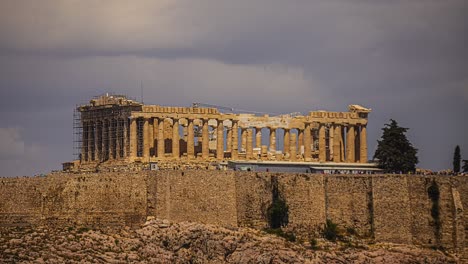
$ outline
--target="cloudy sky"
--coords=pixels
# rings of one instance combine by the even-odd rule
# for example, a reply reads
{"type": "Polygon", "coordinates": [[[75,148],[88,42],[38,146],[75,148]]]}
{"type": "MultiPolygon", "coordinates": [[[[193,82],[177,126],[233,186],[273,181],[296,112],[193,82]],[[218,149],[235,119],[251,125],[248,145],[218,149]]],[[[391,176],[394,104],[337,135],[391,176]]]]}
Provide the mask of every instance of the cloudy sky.
{"type": "Polygon", "coordinates": [[[140,83],[144,83],[144,103],[187,106],[196,101],[257,111],[280,113],[315,110],[346,111],[349,104],[359,104],[373,109],[369,122],[369,156],[373,155],[382,127],[391,117],[409,129],[408,137],[419,150],[420,167],[437,170],[450,168],[455,146],[460,145],[463,157],[468,160],[468,0],[403,0],[383,1],[351,0],[230,0],[160,0],[156,1],[2,0],[0,9],[0,176],[32,175],[60,168],[60,164],[73,158],[72,118],[74,105],[86,102],[93,96],[108,92],[121,93],[140,99],[140,83]]]}

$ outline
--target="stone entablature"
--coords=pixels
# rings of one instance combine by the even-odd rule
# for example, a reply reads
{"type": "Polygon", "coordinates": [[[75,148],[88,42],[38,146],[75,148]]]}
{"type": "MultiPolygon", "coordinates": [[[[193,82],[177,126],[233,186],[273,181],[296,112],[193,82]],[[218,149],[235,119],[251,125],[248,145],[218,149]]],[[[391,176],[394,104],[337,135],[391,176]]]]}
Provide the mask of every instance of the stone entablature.
{"type": "Polygon", "coordinates": [[[176,160],[265,160],[367,163],[367,117],[370,110],[358,105],[349,105],[349,112],[336,112],[314,111],[306,115],[281,115],[277,116],[245,114],[228,114],[219,112],[217,108],[191,107],[177,107],[153,105],[145,105],[121,96],[113,96],[105,95],[91,101],[89,105],[78,106],[78,110],[81,114],[82,140],[81,162],[84,164],[117,160],[147,162],[171,159],[176,160]]]}

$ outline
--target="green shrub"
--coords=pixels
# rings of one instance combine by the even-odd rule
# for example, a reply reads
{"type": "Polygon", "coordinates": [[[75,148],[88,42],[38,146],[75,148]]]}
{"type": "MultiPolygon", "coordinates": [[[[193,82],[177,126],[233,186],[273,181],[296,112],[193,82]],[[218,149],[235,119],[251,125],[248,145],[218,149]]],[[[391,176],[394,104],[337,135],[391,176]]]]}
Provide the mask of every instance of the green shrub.
{"type": "Polygon", "coordinates": [[[346,233],[349,235],[358,236],[358,234],[356,230],[352,227],[347,227],[346,229],[346,233]]]}
{"type": "Polygon", "coordinates": [[[89,231],[90,229],[87,227],[82,227],[78,229],[77,232],[80,233],[84,233],[89,231]]]}
{"type": "Polygon", "coordinates": [[[311,249],[316,250],[320,247],[318,247],[318,242],[316,238],[312,238],[309,242],[310,242],[310,245],[311,249]]]}
{"type": "Polygon", "coordinates": [[[280,228],[267,228],[263,230],[267,233],[272,234],[284,238],[288,241],[291,242],[296,242],[296,237],[294,233],[292,232],[285,232],[280,228]]]}
{"type": "Polygon", "coordinates": [[[332,220],[328,219],[326,220],[326,224],[323,230],[323,234],[326,239],[332,241],[336,241],[339,236],[340,238],[337,224],[333,223],[332,220]]]}
{"type": "Polygon", "coordinates": [[[288,221],[288,207],[286,203],[283,199],[279,198],[278,198],[273,201],[271,205],[268,209],[267,211],[268,215],[268,220],[270,228],[275,229],[280,228],[287,225],[288,221]]]}
{"type": "Polygon", "coordinates": [[[285,200],[280,195],[278,186],[278,182],[276,177],[272,177],[272,204],[268,207],[267,211],[267,215],[269,227],[273,229],[277,229],[286,226],[288,223],[288,211],[289,209],[287,205],[285,200]]]}

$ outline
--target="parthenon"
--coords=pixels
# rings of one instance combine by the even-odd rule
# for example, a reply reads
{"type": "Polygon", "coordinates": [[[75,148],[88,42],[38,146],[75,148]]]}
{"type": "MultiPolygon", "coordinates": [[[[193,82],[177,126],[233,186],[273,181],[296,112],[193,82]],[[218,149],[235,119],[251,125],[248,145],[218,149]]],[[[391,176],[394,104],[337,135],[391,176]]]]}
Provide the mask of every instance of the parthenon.
{"type": "Polygon", "coordinates": [[[120,95],[107,95],[93,98],[88,104],[78,106],[76,111],[80,114],[79,121],[81,128],[80,160],[82,164],[113,161],[140,162],[144,163],[165,160],[188,160],[212,161],[235,160],[270,160],[283,161],[367,163],[367,134],[366,130],[368,114],[371,110],[358,105],[350,105],[348,112],[311,111],[307,115],[293,114],[277,115],[271,116],[267,114],[262,115],[238,113],[221,113],[217,108],[196,106],[188,107],[180,107],[153,105],[147,105],[120,95]]]}

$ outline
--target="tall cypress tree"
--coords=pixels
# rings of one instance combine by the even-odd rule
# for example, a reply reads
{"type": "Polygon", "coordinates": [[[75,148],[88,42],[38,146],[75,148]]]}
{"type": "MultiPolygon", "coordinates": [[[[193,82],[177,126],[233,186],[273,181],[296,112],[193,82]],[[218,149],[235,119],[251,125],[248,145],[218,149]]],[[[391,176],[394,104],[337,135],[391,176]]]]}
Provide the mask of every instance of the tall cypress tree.
{"type": "Polygon", "coordinates": [[[382,128],[383,134],[380,141],[378,139],[378,146],[374,156],[378,161],[379,167],[388,173],[403,173],[414,172],[416,168],[416,164],[418,163],[417,153],[417,149],[413,147],[406,137],[405,133],[407,132],[408,128],[400,127],[394,119],[390,119],[390,124],[385,124],[384,128],[382,128]]]}
{"type": "Polygon", "coordinates": [[[456,173],[460,172],[461,157],[460,152],[460,147],[457,145],[455,149],[453,160],[453,171],[456,173]]]}
{"type": "Polygon", "coordinates": [[[463,172],[468,173],[468,160],[463,160],[464,166],[463,164],[462,170],[463,168],[463,172]]]}

